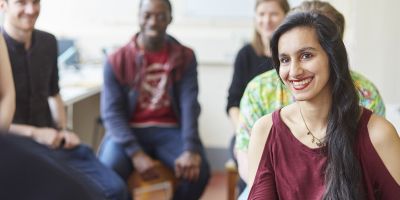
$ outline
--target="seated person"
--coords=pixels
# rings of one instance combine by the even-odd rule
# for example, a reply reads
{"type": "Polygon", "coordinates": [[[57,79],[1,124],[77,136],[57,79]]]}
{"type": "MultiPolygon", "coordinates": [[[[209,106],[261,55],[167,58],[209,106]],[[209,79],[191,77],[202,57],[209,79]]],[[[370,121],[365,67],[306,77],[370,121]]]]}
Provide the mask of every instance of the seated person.
{"type": "MultiPolygon", "coordinates": [[[[294,102],[294,98],[288,89],[281,81],[275,70],[271,70],[260,75],[250,81],[243,95],[240,106],[240,121],[237,131],[235,148],[238,161],[239,172],[242,179],[247,180],[247,151],[249,140],[251,130],[256,120],[266,114],[272,113],[275,110],[291,103],[294,102]]],[[[384,116],[385,112],[385,107],[381,97],[377,89],[372,82],[360,74],[354,71],[351,71],[351,75],[359,96],[360,104],[361,105],[371,110],[378,115],[384,116]]],[[[305,1],[290,12],[303,11],[315,11],[325,15],[334,21],[340,31],[340,34],[343,38],[345,24],[345,20],[342,14],[327,2],[321,1],[305,1]]],[[[243,197],[246,197],[246,192],[243,192],[243,197]]]]}
{"type": "Polygon", "coordinates": [[[11,123],[15,110],[15,91],[11,69],[9,58],[6,45],[3,37],[0,33],[0,129],[8,129],[11,123]]]}
{"type": "Polygon", "coordinates": [[[32,0],[28,1],[12,0],[0,0],[0,8],[3,12],[4,16],[4,27],[2,27],[2,34],[5,39],[10,60],[16,93],[16,108],[11,127],[9,132],[27,137],[44,146],[51,149],[49,157],[54,157],[55,160],[63,160],[65,164],[63,167],[72,174],[76,174],[88,185],[92,188],[92,193],[105,199],[123,200],[129,198],[124,182],[119,178],[115,172],[101,164],[95,156],[90,148],[81,144],[79,137],[73,132],[66,130],[66,126],[67,122],[63,102],[59,93],[60,89],[58,84],[57,47],[57,42],[55,37],[49,33],[35,29],[36,20],[40,12],[40,1],[32,0]],[[17,17],[16,13],[25,16],[30,16],[28,21],[23,17],[17,17]]]}
{"type": "Polygon", "coordinates": [[[139,18],[140,32],[136,34],[128,44],[118,50],[109,57],[104,69],[104,81],[101,99],[101,114],[106,130],[106,134],[99,151],[99,159],[106,165],[114,169],[125,181],[134,169],[146,179],[150,179],[159,176],[156,166],[156,159],[175,172],[175,176],[180,179],[179,183],[174,194],[174,199],[199,199],[207,184],[210,172],[208,164],[198,131],[198,118],[200,111],[200,106],[197,99],[198,94],[197,65],[194,52],[177,41],[165,32],[172,20],[171,13],[171,3],[167,0],[141,0],[139,6],[139,18]]]}
{"type": "Polygon", "coordinates": [[[394,200],[400,197],[400,139],[392,124],[382,117],[359,105],[358,93],[350,74],[346,50],[339,33],[337,26],[327,16],[314,12],[298,12],[289,15],[273,34],[271,41],[271,49],[274,66],[282,81],[291,92],[296,101],[286,106],[260,118],[255,124],[251,135],[248,154],[249,158],[249,169],[248,184],[252,187],[248,199],[348,199],[379,199],[394,200]]]}
{"type": "Polygon", "coordinates": [[[0,160],[4,161],[0,168],[0,188],[0,199],[17,199],[66,200],[98,200],[104,198],[93,192],[89,185],[82,181],[80,174],[73,173],[63,166],[66,164],[64,160],[53,156],[52,150],[28,138],[12,134],[2,131],[0,133],[0,160]]]}

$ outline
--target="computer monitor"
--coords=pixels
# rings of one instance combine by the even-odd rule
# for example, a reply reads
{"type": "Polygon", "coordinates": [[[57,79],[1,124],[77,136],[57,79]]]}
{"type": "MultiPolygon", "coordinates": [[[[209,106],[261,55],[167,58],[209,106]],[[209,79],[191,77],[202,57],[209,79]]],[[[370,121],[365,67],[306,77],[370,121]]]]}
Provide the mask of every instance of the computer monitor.
{"type": "Polygon", "coordinates": [[[76,67],[79,63],[79,53],[77,49],[75,44],[75,40],[71,39],[59,39],[58,42],[58,63],[59,65],[67,67],[72,65],[76,67]]]}

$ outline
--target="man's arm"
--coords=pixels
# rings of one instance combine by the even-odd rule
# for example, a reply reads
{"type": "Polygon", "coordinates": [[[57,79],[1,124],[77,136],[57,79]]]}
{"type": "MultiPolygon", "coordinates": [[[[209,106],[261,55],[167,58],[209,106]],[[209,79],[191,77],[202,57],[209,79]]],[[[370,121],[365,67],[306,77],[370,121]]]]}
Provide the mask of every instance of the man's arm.
{"type": "Polygon", "coordinates": [[[138,152],[142,150],[135,136],[130,127],[129,122],[130,111],[128,99],[131,94],[133,99],[137,92],[129,91],[120,84],[115,75],[110,62],[106,61],[104,68],[104,78],[103,87],[101,95],[101,115],[105,128],[115,141],[122,144],[125,148],[125,153],[131,157],[138,152]]]}
{"type": "Polygon", "coordinates": [[[52,116],[54,121],[59,129],[66,129],[67,127],[67,121],[65,109],[63,101],[59,93],[55,95],[48,98],[49,103],[52,116]]]}
{"type": "Polygon", "coordinates": [[[130,113],[128,98],[129,95],[136,95],[134,91],[129,91],[120,84],[115,75],[110,62],[106,61],[104,68],[104,78],[103,89],[101,95],[101,116],[106,130],[111,135],[113,140],[121,144],[125,147],[125,153],[129,156],[134,167],[142,176],[145,179],[150,179],[159,175],[154,171],[156,164],[153,159],[142,150],[129,124],[129,119],[130,113]]]}
{"type": "Polygon", "coordinates": [[[12,72],[7,49],[3,36],[0,33],[0,128],[4,129],[8,129],[12,121],[15,110],[15,91],[12,72]]]}
{"type": "Polygon", "coordinates": [[[65,130],[66,126],[66,120],[64,106],[63,102],[60,95],[56,94],[55,96],[49,97],[49,101],[52,114],[53,118],[55,121],[57,126],[60,130],[53,128],[48,127],[44,128],[41,128],[29,125],[21,124],[12,124],[10,128],[10,132],[27,137],[29,137],[39,143],[47,146],[51,148],[58,148],[64,143],[62,147],[67,149],[72,148],[80,144],[80,139],[75,133],[65,130]]]}
{"type": "Polygon", "coordinates": [[[58,128],[57,132],[61,132],[59,134],[61,138],[62,141],[64,142],[63,147],[68,149],[73,148],[80,144],[81,142],[78,135],[76,133],[67,130],[67,120],[64,103],[59,93],[57,93],[57,94],[53,96],[48,98],[49,103],[53,119],[56,124],[57,129],[58,128]]]}
{"type": "Polygon", "coordinates": [[[199,87],[198,89],[197,68],[197,62],[194,53],[192,59],[188,66],[179,83],[179,87],[180,111],[181,111],[180,116],[182,132],[184,144],[183,150],[194,152],[199,152],[201,147],[201,142],[199,137],[198,124],[198,118],[200,114],[200,105],[198,101],[198,95],[199,87]]]}
{"type": "Polygon", "coordinates": [[[63,135],[58,133],[57,129],[51,128],[40,128],[33,126],[21,124],[11,124],[10,129],[10,133],[23,136],[28,137],[39,143],[47,146],[51,148],[59,148],[63,139],[63,135]]]}
{"type": "Polygon", "coordinates": [[[197,66],[197,62],[194,53],[191,53],[192,56],[191,61],[185,70],[186,70],[181,79],[179,83],[179,87],[180,111],[181,128],[183,139],[183,148],[184,152],[176,159],[175,164],[175,172],[177,177],[181,177],[190,180],[197,180],[200,173],[200,165],[202,161],[199,153],[202,147],[201,142],[199,137],[198,124],[198,119],[200,112],[200,105],[198,101],[198,91],[197,66]]]}

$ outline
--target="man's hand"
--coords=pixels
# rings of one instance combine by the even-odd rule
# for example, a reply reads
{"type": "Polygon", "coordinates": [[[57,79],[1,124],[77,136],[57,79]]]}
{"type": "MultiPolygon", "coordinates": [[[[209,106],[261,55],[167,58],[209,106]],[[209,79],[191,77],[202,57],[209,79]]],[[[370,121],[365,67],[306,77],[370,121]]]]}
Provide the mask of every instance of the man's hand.
{"type": "Polygon", "coordinates": [[[185,150],[175,161],[175,173],[178,178],[181,178],[186,179],[190,181],[196,181],[198,178],[200,173],[200,169],[201,159],[200,155],[197,153],[186,151],[185,150]]]}
{"type": "Polygon", "coordinates": [[[160,176],[158,171],[156,169],[156,163],[152,158],[142,151],[138,151],[140,152],[135,153],[132,158],[132,162],[134,167],[139,173],[144,180],[148,180],[157,178],[160,176]]]}
{"type": "Polygon", "coordinates": [[[47,146],[53,149],[57,148],[60,146],[62,139],[63,141],[63,136],[60,134],[59,134],[57,130],[53,128],[34,128],[32,131],[32,137],[35,141],[39,143],[47,146]]]}
{"type": "Polygon", "coordinates": [[[65,130],[61,130],[59,134],[60,134],[64,141],[64,143],[63,148],[67,149],[71,149],[77,146],[81,143],[79,137],[75,133],[65,130]]]}

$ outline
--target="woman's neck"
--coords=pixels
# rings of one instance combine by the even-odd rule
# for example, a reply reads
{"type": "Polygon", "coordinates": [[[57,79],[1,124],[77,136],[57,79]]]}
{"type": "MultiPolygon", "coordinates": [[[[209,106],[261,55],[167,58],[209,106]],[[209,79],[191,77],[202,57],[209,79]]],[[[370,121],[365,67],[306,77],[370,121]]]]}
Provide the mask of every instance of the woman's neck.
{"type": "Polygon", "coordinates": [[[297,104],[299,108],[299,116],[302,117],[298,119],[302,120],[306,124],[315,137],[320,138],[324,138],[326,135],[326,129],[327,129],[329,113],[331,108],[331,98],[323,98],[325,99],[321,99],[310,101],[297,101],[297,104]]]}

